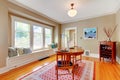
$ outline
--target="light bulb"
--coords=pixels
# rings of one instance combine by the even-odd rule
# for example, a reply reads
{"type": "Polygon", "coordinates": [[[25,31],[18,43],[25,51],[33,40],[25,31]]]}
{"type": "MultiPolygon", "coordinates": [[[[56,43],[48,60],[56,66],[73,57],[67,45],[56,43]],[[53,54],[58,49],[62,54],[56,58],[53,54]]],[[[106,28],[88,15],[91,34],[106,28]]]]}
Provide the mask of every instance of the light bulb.
{"type": "Polygon", "coordinates": [[[74,9],[72,9],[68,11],[68,15],[71,17],[74,17],[77,13],[78,12],[74,9]]]}

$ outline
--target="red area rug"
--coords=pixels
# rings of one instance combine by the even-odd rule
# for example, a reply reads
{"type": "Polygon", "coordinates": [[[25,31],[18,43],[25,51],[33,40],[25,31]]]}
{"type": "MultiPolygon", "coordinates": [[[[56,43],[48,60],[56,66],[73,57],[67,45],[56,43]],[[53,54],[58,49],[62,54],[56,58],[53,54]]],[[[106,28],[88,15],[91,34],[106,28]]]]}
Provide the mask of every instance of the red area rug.
{"type": "MultiPolygon", "coordinates": [[[[39,69],[25,75],[19,78],[18,80],[56,80],[55,70],[55,66],[56,62],[53,62],[39,69]]],[[[73,80],[93,80],[94,65],[94,62],[90,61],[83,60],[78,62],[79,66],[77,70],[77,74],[75,75],[75,79],[73,80]]],[[[59,75],[59,80],[72,80],[72,75],[59,75]]],[[[60,73],[66,73],[66,71],[65,70],[61,70],[61,71],[58,72],[60,73]]]]}

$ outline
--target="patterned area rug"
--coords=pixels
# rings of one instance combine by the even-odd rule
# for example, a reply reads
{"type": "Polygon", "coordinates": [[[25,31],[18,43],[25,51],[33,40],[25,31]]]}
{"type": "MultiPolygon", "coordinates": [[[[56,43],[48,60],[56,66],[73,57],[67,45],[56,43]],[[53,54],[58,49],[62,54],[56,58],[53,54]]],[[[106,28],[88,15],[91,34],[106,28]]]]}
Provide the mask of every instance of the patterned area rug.
{"type": "MultiPolygon", "coordinates": [[[[27,74],[23,76],[16,80],[56,80],[55,70],[55,66],[56,62],[53,62],[39,69],[27,74]]],[[[77,69],[77,73],[75,75],[75,79],[73,80],[93,80],[94,65],[94,62],[85,60],[80,61],[78,62],[79,66],[77,69]]],[[[59,75],[59,80],[72,80],[72,75],[68,74],[69,75],[59,75]]],[[[64,70],[60,70],[59,73],[66,73],[66,71],[64,70]]]]}

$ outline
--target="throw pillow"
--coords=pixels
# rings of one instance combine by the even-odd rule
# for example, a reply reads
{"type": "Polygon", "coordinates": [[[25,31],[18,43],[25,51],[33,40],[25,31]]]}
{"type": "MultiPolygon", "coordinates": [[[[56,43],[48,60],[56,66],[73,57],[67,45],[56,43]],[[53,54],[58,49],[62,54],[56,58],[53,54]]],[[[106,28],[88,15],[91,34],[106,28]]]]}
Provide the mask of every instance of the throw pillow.
{"type": "Polygon", "coordinates": [[[25,54],[32,53],[32,50],[29,48],[23,48],[24,55],[25,54]]]}
{"type": "Polygon", "coordinates": [[[9,47],[8,50],[8,56],[10,57],[17,56],[18,55],[15,48],[11,47],[9,47]]]}

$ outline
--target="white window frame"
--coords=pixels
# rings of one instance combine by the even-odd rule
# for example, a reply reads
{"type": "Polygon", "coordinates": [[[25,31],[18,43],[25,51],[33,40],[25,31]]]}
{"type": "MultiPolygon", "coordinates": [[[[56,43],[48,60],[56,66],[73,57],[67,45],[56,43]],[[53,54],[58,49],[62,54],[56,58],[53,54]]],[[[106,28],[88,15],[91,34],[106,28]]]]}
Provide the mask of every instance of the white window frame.
{"type": "Polygon", "coordinates": [[[52,33],[51,32],[52,37],[51,40],[52,38],[51,42],[52,40],[51,44],[53,41],[53,27],[52,27],[38,23],[28,20],[14,16],[11,16],[12,25],[11,32],[11,38],[12,36],[11,41],[11,46],[15,47],[15,21],[17,21],[25,23],[30,25],[30,47],[33,51],[37,51],[35,50],[33,50],[33,26],[36,25],[34,26],[39,26],[43,28],[43,48],[37,49],[38,50],[45,49],[45,28],[51,29],[52,33]]]}
{"type": "MultiPolygon", "coordinates": [[[[30,36],[31,34],[31,26],[30,21],[28,21],[24,19],[13,16],[11,16],[12,20],[12,34],[11,32],[12,36],[12,46],[15,47],[15,21],[17,21],[25,23],[30,25],[30,36]]],[[[30,37],[30,44],[31,42],[31,35],[30,37]]],[[[30,46],[31,50],[32,48],[31,47],[31,43],[30,46]]]]}
{"type": "MultiPolygon", "coordinates": [[[[45,28],[51,29],[51,31],[52,33],[51,34],[52,34],[51,38],[52,37],[51,40],[52,41],[52,38],[53,38],[53,28],[50,27],[46,27],[44,28],[44,35],[45,35],[45,28]]],[[[45,42],[44,42],[44,48],[45,48],[45,42]]],[[[45,39],[45,36],[44,36],[44,39],[45,39]]],[[[45,41],[45,40],[44,40],[45,41]]],[[[52,42],[51,42],[52,43],[52,42]]]]}
{"type": "MultiPolygon", "coordinates": [[[[42,27],[43,38],[42,42],[45,42],[44,41],[44,28],[42,27]]],[[[38,49],[34,49],[34,51],[41,50],[39,49],[44,49],[44,43],[43,43],[43,47],[38,49]]],[[[34,39],[33,41],[34,35],[33,29],[32,31],[33,32],[32,36],[33,34],[32,39],[32,45],[33,43],[34,45],[34,39]]],[[[32,29],[34,25],[35,26],[40,26],[41,28],[41,26],[37,24],[33,24],[32,29]]],[[[33,44],[32,46],[32,50],[33,48],[33,44]]]]}

